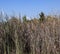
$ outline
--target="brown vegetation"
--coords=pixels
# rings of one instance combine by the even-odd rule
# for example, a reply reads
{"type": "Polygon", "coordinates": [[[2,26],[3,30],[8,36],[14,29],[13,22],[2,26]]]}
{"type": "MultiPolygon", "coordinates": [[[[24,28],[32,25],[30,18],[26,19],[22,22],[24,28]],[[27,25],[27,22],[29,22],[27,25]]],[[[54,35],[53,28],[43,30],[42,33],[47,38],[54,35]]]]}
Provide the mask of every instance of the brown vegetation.
{"type": "Polygon", "coordinates": [[[60,54],[60,20],[57,16],[57,18],[49,16],[45,17],[45,16],[42,16],[46,18],[43,18],[43,21],[40,21],[40,19],[26,20],[28,19],[23,20],[23,23],[19,18],[15,17],[11,17],[11,19],[9,19],[6,21],[2,21],[0,20],[1,21],[0,24],[0,54],[60,54]]]}

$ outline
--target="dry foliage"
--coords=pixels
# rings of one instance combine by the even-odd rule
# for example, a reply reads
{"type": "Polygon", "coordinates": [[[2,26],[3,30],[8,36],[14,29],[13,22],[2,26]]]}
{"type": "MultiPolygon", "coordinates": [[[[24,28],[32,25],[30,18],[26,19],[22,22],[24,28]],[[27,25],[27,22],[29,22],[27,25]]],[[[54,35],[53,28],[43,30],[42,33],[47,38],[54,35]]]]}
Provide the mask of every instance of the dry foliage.
{"type": "Polygon", "coordinates": [[[60,54],[60,19],[58,18],[50,17],[44,18],[46,19],[42,22],[39,22],[41,21],[37,19],[29,20],[23,22],[19,19],[15,17],[11,17],[11,19],[8,19],[10,20],[0,22],[0,54],[60,54]]]}

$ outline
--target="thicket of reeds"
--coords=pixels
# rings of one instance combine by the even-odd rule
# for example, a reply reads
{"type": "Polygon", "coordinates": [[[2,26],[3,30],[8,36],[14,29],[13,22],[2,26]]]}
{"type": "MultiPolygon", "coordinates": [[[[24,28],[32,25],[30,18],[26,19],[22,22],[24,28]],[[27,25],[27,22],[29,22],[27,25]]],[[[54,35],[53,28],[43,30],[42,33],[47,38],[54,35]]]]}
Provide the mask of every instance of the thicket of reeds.
{"type": "Polygon", "coordinates": [[[26,16],[23,17],[23,19],[22,21],[20,17],[11,16],[11,18],[10,20],[8,15],[7,15],[4,17],[3,18],[0,13],[0,17],[0,54],[60,54],[60,18],[57,16],[44,16],[44,14],[42,13],[38,15],[40,16],[39,19],[36,18],[29,20],[26,19],[26,16]]]}

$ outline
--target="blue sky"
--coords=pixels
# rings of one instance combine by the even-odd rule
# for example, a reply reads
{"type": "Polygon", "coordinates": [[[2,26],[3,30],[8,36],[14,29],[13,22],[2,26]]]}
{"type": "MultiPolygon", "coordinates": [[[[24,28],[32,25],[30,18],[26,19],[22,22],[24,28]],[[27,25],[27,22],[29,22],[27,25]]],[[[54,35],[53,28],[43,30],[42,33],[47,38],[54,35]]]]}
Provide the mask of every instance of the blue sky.
{"type": "Polygon", "coordinates": [[[6,13],[11,14],[13,14],[11,13],[15,11],[16,14],[21,13],[21,15],[26,15],[30,17],[33,16],[33,17],[36,16],[42,11],[46,14],[48,14],[53,11],[58,11],[59,13],[60,9],[60,0],[0,0],[0,11],[3,9],[6,13]]]}

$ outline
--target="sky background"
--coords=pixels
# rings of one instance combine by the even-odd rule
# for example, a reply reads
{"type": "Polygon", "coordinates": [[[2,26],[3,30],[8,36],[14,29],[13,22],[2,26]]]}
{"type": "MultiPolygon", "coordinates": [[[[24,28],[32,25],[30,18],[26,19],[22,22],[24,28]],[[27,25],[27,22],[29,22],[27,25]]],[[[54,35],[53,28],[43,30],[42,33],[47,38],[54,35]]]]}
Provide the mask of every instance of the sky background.
{"type": "Polygon", "coordinates": [[[8,14],[16,14],[20,13],[22,16],[25,15],[30,17],[34,17],[38,15],[40,12],[44,12],[46,15],[53,12],[60,12],[60,0],[0,0],[0,11],[3,10],[8,14]]]}

